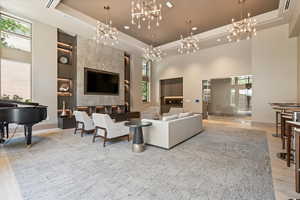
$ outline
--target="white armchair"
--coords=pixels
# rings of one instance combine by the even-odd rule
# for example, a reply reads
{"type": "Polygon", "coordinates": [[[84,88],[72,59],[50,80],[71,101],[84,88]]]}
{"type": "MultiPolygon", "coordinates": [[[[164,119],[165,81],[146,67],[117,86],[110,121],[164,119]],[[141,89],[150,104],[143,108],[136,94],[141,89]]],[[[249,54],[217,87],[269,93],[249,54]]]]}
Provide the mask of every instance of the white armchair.
{"type": "Polygon", "coordinates": [[[92,119],[88,116],[86,112],[82,111],[74,111],[75,121],[76,119],[76,125],[75,129],[74,134],[76,134],[76,132],[80,130],[81,132],[81,137],[83,137],[83,134],[86,133],[93,132],[95,131],[95,127],[92,119]]]}
{"type": "Polygon", "coordinates": [[[125,122],[115,122],[111,119],[109,115],[105,114],[93,113],[92,118],[94,122],[96,129],[95,134],[94,132],[93,142],[95,142],[96,137],[100,137],[104,139],[103,147],[104,146],[105,147],[106,142],[114,139],[118,139],[124,137],[126,137],[129,142],[129,127],[125,126],[125,122]]]}

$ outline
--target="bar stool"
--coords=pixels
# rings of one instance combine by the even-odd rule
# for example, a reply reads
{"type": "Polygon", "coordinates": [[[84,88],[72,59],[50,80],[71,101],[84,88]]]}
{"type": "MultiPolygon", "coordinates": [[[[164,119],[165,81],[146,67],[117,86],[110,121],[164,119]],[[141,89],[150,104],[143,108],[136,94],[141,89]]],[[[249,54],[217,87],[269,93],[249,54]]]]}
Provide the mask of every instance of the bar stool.
{"type": "Polygon", "coordinates": [[[272,135],[275,137],[281,137],[281,135],[279,135],[279,127],[281,126],[280,119],[280,115],[282,112],[282,110],[277,108],[273,108],[275,109],[275,113],[276,125],[276,133],[272,135]]]}
{"type": "Polygon", "coordinates": [[[295,136],[294,129],[298,128],[299,130],[300,126],[300,112],[294,112],[292,117],[292,121],[286,121],[286,134],[287,150],[286,148],[287,156],[287,166],[290,167],[291,159],[291,157],[295,151],[295,136]]]}
{"type": "Polygon", "coordinates": [[[296,133],[294,133],[295,139],[295,166],[296,164],[295,169],[295,182],[296,192],[299,193],[300,193],[300,129],[295,128],[294,132],[296,133]]]}
{"type": "Polygon", "coordinates": [[[281,115],[281,135],[282,145],[282,149],[285,149],[286,137],[287,137],[286,132],[286,121],[291,120],[293,120],[293,115],[290,113],[282,112],[281,115]]]}
{"type": "MultiPolygon", "coordinates": [[[[292,118],[292,114],[284,112],[281,112],[280,115],[281,131],[281,135],[280,133],[282,144],[282,149],[285,149],[286,141],[288,139],[288,135],[286,133],[286,121],[291,121],[293,117],[292,118]]],[[[282,160],[288,160],[287,156],[288,154],[286,149],[286,152],[281,152],[277,153],[277,157],[282,160]]]]}

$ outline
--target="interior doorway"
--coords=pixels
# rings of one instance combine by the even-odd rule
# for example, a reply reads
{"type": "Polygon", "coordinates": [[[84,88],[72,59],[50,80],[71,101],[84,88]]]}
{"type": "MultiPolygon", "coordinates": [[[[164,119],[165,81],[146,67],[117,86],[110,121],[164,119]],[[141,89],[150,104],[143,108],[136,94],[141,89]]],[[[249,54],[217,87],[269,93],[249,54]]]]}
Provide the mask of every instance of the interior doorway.
{"type": "Polygon", "coordinates": [[[253,83],[252,75],[246,75],[244,76],[238,76],[234,77],[205,80],[202,81],[203,111],[203,115],[206,120],[209,116],[220,117],[231,117],[240,118],[251,119],[252,111],[252,81],[253,83]]]}

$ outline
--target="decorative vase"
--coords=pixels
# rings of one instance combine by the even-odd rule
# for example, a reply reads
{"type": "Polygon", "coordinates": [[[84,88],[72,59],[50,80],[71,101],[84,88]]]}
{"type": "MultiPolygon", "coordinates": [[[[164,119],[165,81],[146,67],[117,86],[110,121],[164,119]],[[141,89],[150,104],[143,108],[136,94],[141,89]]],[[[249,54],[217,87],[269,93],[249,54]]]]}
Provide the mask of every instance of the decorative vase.
{"type": "Polygon", "coordinates": [[[62,117],[67,115],[65,107],[65,101],[63,101],[63,106],[61,115],[62,117]]]}

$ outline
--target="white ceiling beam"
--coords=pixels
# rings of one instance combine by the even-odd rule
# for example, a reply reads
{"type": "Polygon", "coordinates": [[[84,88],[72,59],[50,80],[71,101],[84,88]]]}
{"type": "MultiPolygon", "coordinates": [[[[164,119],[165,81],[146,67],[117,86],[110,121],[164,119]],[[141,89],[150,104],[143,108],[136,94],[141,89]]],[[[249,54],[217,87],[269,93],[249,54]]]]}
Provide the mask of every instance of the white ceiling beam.
{"type": "Polygon", "coordinates": [[[291,12],[289,27],[290,31],[290,37],[298,37],[300,34],[300,1],[298,0],[293,2],[293,6],[290,8],[292,9],[291,12]]]}

